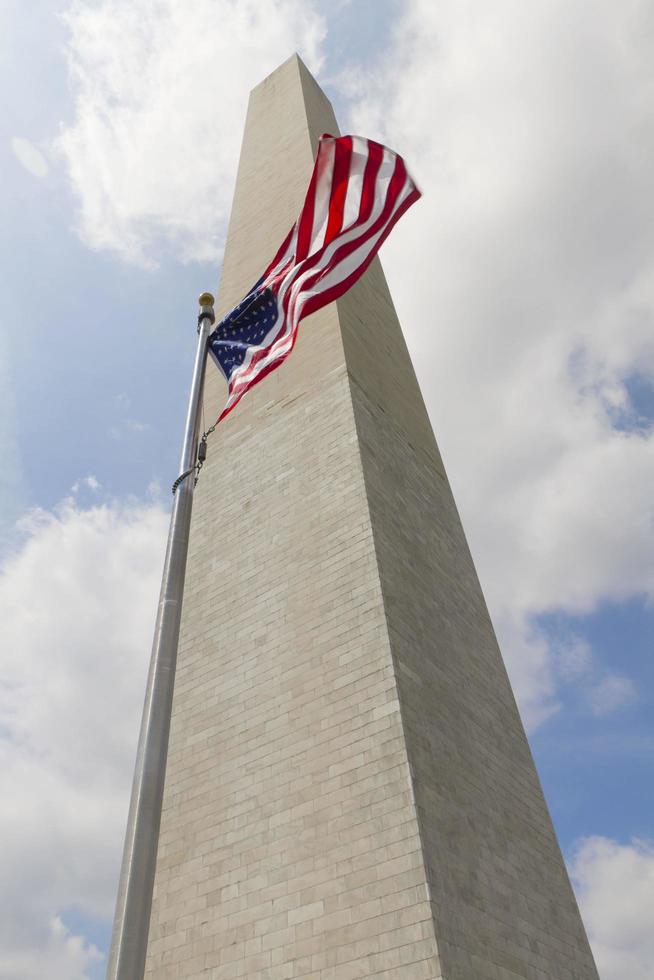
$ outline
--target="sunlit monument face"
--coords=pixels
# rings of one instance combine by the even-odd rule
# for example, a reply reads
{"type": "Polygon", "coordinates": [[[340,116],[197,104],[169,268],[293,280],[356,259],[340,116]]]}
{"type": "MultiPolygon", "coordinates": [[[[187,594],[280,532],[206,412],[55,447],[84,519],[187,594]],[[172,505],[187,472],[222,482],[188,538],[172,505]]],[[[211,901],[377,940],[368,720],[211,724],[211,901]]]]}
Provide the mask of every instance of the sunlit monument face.
{"type": "MultiPolygon", "coordinates": [[[[343,298],[303,322],[293,357],[248,394],[217,430],[197,489],[185,598],[146,976],[154,978],[377,980],[597,980],[596,972],[460,523],[380,265],[376,260],[360,282],[343,298]]],[[[253,91],[248,114],[216,315],[237,303],[268,263],[300,210],[319,134],[338,131],[330,105],[302,64],[294,56],[253,91]]],[[[209,367],[206,415],[216,417],[225,401],[225,381],[209,367]]]]}

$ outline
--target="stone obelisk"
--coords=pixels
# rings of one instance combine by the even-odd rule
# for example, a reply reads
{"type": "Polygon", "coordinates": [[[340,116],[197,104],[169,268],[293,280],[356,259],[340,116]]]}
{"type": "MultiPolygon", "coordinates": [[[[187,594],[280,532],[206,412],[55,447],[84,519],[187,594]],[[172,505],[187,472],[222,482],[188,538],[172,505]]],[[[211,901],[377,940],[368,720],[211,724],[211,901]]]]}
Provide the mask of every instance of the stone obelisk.
{"type": "MultiPolygon", "coordinates": [[[[377,260],[347,296],[301,323],[298,345],[286,364],[249,393],[215,434],[196,494],[146,975],[149,979],[346,980],[367,977],[383,980],[596,980],[597,975],[469,551],[380,264],[377,260]]],[[[320,132],[337,132],[331,105],[296,55],[260,84],[251,94],[223,267],[218,315],[234,304],[260,276],[301,209],[320,132]]],[[[214,366],[209,367],[206,418],[216,417],[226,394],[214,366]]]]}

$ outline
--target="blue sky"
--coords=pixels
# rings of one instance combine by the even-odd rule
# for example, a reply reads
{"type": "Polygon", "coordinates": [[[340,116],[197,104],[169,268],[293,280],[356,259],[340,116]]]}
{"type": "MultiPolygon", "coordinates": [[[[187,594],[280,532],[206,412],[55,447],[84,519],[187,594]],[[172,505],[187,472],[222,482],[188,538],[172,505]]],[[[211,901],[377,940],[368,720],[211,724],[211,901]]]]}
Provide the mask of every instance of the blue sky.
{"type": "Polygon", "coordinates": [[[383,261],[464,522],[603,979],[654,978],[654,906],[652,665],[654,554],[654,208],[651,197],[654,4],[600,0],[590,14],[583,0],[484,3],[413,0],[362,2],[175,0],[37,0],[5,3],[0,18],[0,82],[12,96],[0,121],[3,299],[0,327],[0,504],[0,614],[6,631],[0,689],[0,754],[11,792],[0,805],[2,881],[0,978],[81,980],[103,975],[147,656],[195,338],[196,297],[217,284],[248,90],[297,48],[334,102],[341,128],[383,139],[406,156],[425,194],[384,247],[383,261]]]}

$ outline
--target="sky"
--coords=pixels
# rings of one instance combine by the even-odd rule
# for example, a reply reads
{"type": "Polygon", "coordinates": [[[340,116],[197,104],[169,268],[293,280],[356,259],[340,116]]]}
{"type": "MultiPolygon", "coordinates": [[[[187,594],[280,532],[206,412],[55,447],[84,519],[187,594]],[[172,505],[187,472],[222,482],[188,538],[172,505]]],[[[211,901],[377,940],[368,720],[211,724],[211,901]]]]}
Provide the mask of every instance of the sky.
{"type": "Polygon", "coordinates": [[[0,122],[3,301],[0,319],[0,608],[0,763],[4,784],[0,800],[0,980],[98,980],[104,973],[147,663],[194,349],[198,294],[217,288],[248,91],[296,50],[333,101],[341,129],[381,140],[403,154],[423,192],[380,253],[513,684],[602,980],[654,980],[654,735],[652,639],[654,635],[654,244],[654,3],[649,0],[368,0],[5,0],[0,7],[0,85],[8,95],[0,122]]]}

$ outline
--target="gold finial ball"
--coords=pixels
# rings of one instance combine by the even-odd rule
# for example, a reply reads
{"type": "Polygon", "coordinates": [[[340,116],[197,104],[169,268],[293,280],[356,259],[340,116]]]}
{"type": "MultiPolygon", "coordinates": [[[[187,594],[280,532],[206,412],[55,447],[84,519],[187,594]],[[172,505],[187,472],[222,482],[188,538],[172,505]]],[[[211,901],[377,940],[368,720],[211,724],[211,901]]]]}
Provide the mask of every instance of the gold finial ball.
{"type": "Polygon", "coordinates": [[[210,292],[205,292],[200,295],[198,302],[200,307],[209,306],[213,306],[215,302],[214,296],[210,292]]]}

